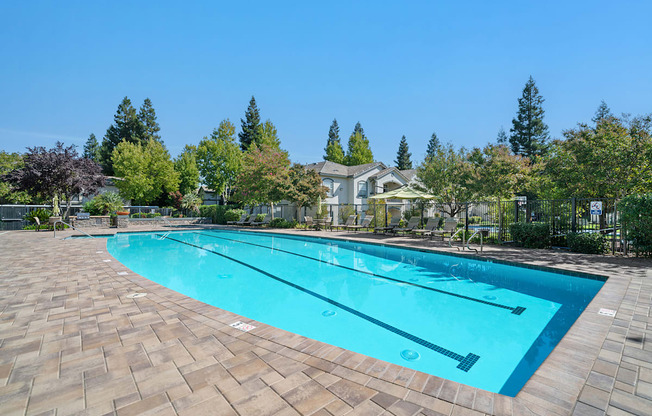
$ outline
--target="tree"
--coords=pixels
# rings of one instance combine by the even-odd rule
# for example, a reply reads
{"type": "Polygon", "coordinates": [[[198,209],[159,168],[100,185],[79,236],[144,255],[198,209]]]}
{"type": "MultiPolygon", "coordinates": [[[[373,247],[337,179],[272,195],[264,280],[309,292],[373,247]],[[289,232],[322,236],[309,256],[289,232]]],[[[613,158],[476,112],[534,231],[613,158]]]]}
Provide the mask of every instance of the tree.
{"type": "Polygon", "coordinates": [[[341,145],[339,135],[339,127],[336,119],[334,119],[329,129],[327,145],[325,149],[326,155],[324,156],[324,160],[329,161],[336,163],[343,164],[345,158],[344,151],[341,145]]]}
{"type": "Polygon", "coordinates": [[[196,158],[197,154],[197,149],[191,145],[186,145],[182,153],[177,156],[174,161],[174,168],[179,177],[179,191],[184,195],[197,190],[199,185],[199,171],[196,158]]]}
{"type": "Polygon", "coordinates": [[[139,135],[141,142],[145,142],[150,139],[153,139],[162,143],[161,136],[158,134],[160,129],[155,112],[150,99],[146,97],[140,109],[137,117],[140,124],[141,132],[139,135]]]}
{"type": "Polygon", "coordinates": [[[426,155],[426,159],[435,156],[436,152],[440,148],[441,144],[435,132],[433,132],[427,146],[426,155]]]}
{"type": "Polygon", "coordinates": [[[502,125],[497,135],[497,140],[496,140],[498,144],[507,144],[509,141],[509,139],[502,125]]]}
{"type": "Polygon", "coordinates": [[[412,169],[412,163],[410,159],[411,156],[405,136],[403,135],[400,142],[399,147],[397,154],[397,158],[394,162],[399,170],[403,170],[412,169]]]}
{"type": "Polygon", "coordinates": [[[498,145],[488,144],[483,149],[475,148],[468,154],[469,169],[465,170],[465,177],[463,177],[467,187],[476,195],[481,198],[509,199],[525,187],[529,171],[529,161],[520,156],[512,154],[506,145],[498,145]]]}
{"type": "Polygon", "coordinates": [[[280,140],[278,137],[277,130],[274,124],[268,118],[262,125],[262,133],[261,144],[264,144],[270,147],[280,149],[280,140]]]}
{"type": "Polygon", "coordinates": [[[2,179],[3,176],[14,170],[21,169],[24,165],[23,155],[16,153],[9,153],[4,151],[0,151],[0,203],[29,204],[32,199],[26,191],[18,191],[12,190],[11,183],[2,179]]]}
{"type": "Polygon", "coordinates": [[[235,141],[235,127],[227,118],[219,124],[218,128],[214,130],[210,137],[204,137],[200,142],[197,149],[197,162],[201,176],[205,185],[222,195],[225,201],[228,197],[228,190],[233,189],[236,179],[242,168],[242,153],[235,141]]]}
{"type": "Polygon", "coordinates": [[[37,196],[47,200],[52,200],[56,198],[60,201],[66,200],[66,209],[64,217],[68,216],[70,205],[70,199],[75,195],[91,195],[104,185],[104,177],[98,164],[89,159],[79,157],[74,145],[66,147],[61,142],[57,142],[54,148],[47,150],[43,147],[37,147],[29,148],[24,160],[24,165],[6,174],[2,179],[11,183],[19,191],[24,191],[33,196],[37,196]]]}
{"type": "Polygon", "coordinates": [[[181,207],[185,209],[190,211],[199,212],[199,207],[202,203],[202,201],[198,194],[196,189],[188,193],[183,196],[181,202],[181,207]]]}
{"type": "MultiPolygon", "coordinates": [[[[285,199],[296,204],[298,216],[303,206],[311,207],[319,202],[320,198],[326,198],[326,187],[322,186],[322,181],[318,173],[312,169],[308,170],[302,165],[296,163],[289,169],[289,185],[287,189],[285,199]]],[[[300,218],[296,218],[300,221],[300,218]]]]}
{"type": "Polygon", "coordinates": [[[122,180],[116,181],[116,186],[119,190],[122,197],[126,199],[131,199],[138,204],[147,205],[163,195],[167,195],[171,192],[178,190],[179,176],[174,169],[174,165],[167,150],[163,144],[151,139],[144,144],[123,141],[114,148],[112,160],[115,172],[122,180]]]}
{"type": "Polygon", "coordinates": [[[353,132],[349,138],[347,153],[345,157],[345,165],[350,166],[365,164],[373,162],[373,154],[369,146],[369,140],[365,137],[364,132],[358,121],[353,132]]]}
{"type": "Polygon", "coordinates": [[[95,134],[91,133],[84,146],[84,150],[83,157],[87,158],[99,163],[101,155],[100,152],[100,146],[97,140],[95,134]]]}
{"type": "Polygon", "coordinates": [[[454,216],[464,208],[464,203],[474,199],[474,193],[463,178],[469,168],[466,151],[463,147],[457,152],[451,144],[447,144],[438,146],[433,156],[426,159],[417,169],[417,177],[427,192],[437,196],[436,201],[440,204],[442,211],[446,213],[450,216],[454,216]]]}
{"type": "Polygon", "coordinates": [[[114,117],[114,123],[108,128],[103,140],[100,151],[100,163],[106,175],[113,175],[112,157],[114,148],[122,141],[126,141],[132,143],[143,143],[142,138],[143,128],[135,109],[127,96],[122,100],[114,117]]]}
{"type": "Polygon", "coordinates": [[[518,99],[518,107],[517,116],[512,121],[513,126],[510,130],[511,134],[509,140],[512,150],[515,154],[525,156],[532,160],[545,153],[548,139],[548,126],[543,122],[544,112],[542,105],[544,100],[539,94],[539,92],[531,75],[523,90],[522,97],[518,99]]]}
{"type": "Polygon", "coordinates": [[[242,151],[246,151],[253,143],[260,144],[263,137],[263,127],[260,121],[260,114],[256,104],[255,98],[252,96],[248,107],[245,114],[245,119],[241,119],[242,130],[239,134],[240,143],[242,151]]]}
{"type": "Polygon", "coordinates": [[[593,122],[597,124],[601,121],[608,118],[612,118],[613,116],[609,108],[604,100],[602,100],[593,118],[592,119],[593,122]]]}
{"type": "Polygon", "coordinates": [[[289,169],[290,163],[287,153],[264,144],[259,147],[253,144],[243,156],[243,167],[237,178],[237,185],[236,198],[246,205],[269,204],[273,216],[273,205],[286,197],[286,191],[289,186],[289,169]]]}
{"type": "Polygon", "coordinates": [[[613,197],[618,198],[635,193],[642,194],[652,191],[652,116],[642,116],[630,120],[626,118],[603,118],[594,127],[582,123],[575,129],[568,130],[563,133],[566,140],[553,142],[551,154],[545,166],[545,172],[555,186],[560,189],[565,197],[613,197]]]}

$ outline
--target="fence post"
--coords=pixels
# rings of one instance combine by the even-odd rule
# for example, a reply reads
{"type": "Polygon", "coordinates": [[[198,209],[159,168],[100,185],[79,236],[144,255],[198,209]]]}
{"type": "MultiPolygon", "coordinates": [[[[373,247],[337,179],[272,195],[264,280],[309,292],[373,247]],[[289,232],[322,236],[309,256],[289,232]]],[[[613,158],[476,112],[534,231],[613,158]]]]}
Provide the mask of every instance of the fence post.
{"type": "Polygon", "coordinates": [[[576,198],[574,197],[572,198],[571,199],[571,230],[572,232],[576,232],[576,217],[577,211],[576,198]]]}
{"type": "Polygon", "coordinates": [[[498,207],[498,213],[499,233],[499,242],[503,242],[503,226],[502,207],[502,203],[500,199],[499,199],[497,203],[498,207]]]}
{"type": "Polygon", "coordinates": [[[612,245],[612,255],[616,254],[615,253],[616,237],[617,216],[617,199],[614,199],[614,205],[613,220],[613,224],[612,245]]]}
{"type": "Polygon", "coordinates": [[[384,206],[385,208],[385,223],[384,227],[387,227],[388,225],[388,218],[387,220],[388,214],[388,206],[386,201],[384,206]]]}
{"type": "Polygon", "coordinates": [[[465,231],[468,232],[469,226],[469,202],[466,202],[465,207],[465,231]]]}
{"type": "Polygon", "coordinates": [[[513,222],[518,223],[519,221],[519,201],[517,200],[515,202],[514,200],[515,217],[515,221],[513,222]]]}

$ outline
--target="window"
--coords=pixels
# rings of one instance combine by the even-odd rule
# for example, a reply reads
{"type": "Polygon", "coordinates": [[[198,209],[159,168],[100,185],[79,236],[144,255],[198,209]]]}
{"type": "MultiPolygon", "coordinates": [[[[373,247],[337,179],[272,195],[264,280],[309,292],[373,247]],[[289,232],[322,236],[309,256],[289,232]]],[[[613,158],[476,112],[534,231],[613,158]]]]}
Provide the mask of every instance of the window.
{"type": "Polygon", "coordinates": [[[331,179],[327,178],[323,180],[323,187],[324,185],[327,189],[327,197],[332,197],[334,193],[334,181],[331,179]]]}
{"type": "Polygon", "coordinates": [[[367,182],[365,181],[361,181],[359,182],[358,183],[358,197],[364,198],[367,197],[367,182]]]}

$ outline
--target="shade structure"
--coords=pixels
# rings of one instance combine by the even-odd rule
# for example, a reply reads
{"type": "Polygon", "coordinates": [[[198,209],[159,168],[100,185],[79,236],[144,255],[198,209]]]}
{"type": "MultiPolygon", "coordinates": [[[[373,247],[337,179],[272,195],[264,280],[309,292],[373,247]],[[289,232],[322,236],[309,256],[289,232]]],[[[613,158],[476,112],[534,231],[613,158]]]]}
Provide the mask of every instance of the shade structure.
{"type": "Polygon", "coordinates": [[[414,189],[406,185],[398,189],[391,191],[379,194],[373,195],[367,199],[432,199],[436,198],[436,196],[420,191],[414,189]]]}

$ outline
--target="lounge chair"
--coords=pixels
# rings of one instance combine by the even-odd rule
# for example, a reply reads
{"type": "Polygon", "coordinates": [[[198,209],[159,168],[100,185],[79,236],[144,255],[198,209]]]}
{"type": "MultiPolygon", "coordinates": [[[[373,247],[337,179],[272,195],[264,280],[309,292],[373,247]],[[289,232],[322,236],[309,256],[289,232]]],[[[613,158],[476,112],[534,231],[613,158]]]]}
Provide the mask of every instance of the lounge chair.
{"type": "Polygon", "coordinates": [[[240,224],[244,223],[244,222],[248,216],[247,214],[242,214],[239,220],[233,221],[227,221],[227,225],[233,225],[240,224]]]}
{"type": "Polygon", "coordinates": [[[457,225],[458,221],[454,218],[447,218],[444,223],[443,230],[432,230],[431,237],[437,236],[441,236],[443,241],[447,233],[451,236],[455,233],[457,229],[457,225]]]}
{"type": "Polygon", "coordinates": [[[424,228],[425,229],[415,229],[410,232],[416,236],[431,236],[433,232],[434,231],[438,228],[440,219],[439,217],[434,217],[436,218],[428,218],[427,222],[424,228]]]}
{"type": "Polygon", "coordinates": [[[364,228],[369,229],[370,227],[371,221],[373,221],[374,216],[372,215],[369,215],[365,216],[361,224],[359,225],[351,225],[346,227],[346,231],[352,230],[356,231],[364,228]]]}
{"type": "Polygon", "coordinates": [[[393,217],[392,215],[390,222],[387,226],[381,227],[375,227],[373,231],[375,233],[381,232],[384,234],[388,232],[391,232],[394,228],[398,227],[400,222],[401,216],[399,215],[394,215],[393,217]]]}
{"type": "Polygon", "coordinates": [[[346,229],[346,227],[353,225],[357,216],[356,214],[353,214],[349,216],[346,221],[345,224],[333,225],[332,224],[331,229],[335,228],[336,229],[346,229]]]}
{"type": "Polygon", "coordinates": [[[395,228],[391,231],[395,234],[402,232],[406,233],[410,232],[415,229],[419,226],[421,220],[419,216],[412,216],[405,227],[397,228],[395,228]]]}
{"type": "Polygon", "coordinates": [[[255,221],[257,214],[251,214],[245,219],[241,221],[236,222],[236,225],[247,226],[251,225],[252,222],[255,221]]]}
{"type": "Polygon", "coordinates": [[[269,224],[271,220],[271,214],[266,214],[263,220],[261,221],[253,221],[251,222],[251,226],[261,226],[269,224]]]}

